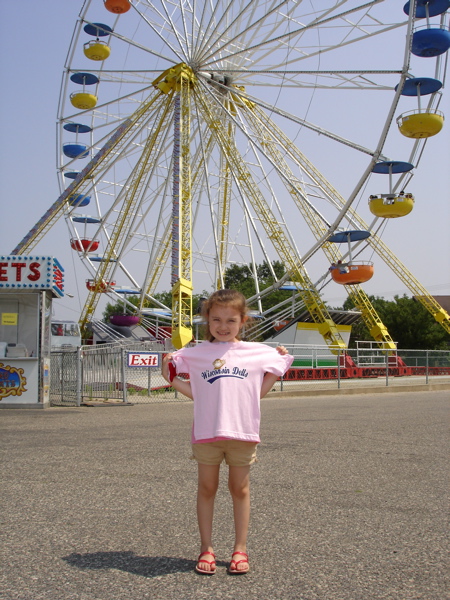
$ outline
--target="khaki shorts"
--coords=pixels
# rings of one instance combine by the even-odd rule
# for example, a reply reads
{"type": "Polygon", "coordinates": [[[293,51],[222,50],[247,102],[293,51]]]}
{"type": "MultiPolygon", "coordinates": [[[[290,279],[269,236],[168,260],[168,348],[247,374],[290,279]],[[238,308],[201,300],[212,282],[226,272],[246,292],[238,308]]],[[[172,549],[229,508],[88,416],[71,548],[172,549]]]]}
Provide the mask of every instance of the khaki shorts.
{"type": "Polygon", "coordinates": [[[252,464],[256,461],[256,448],[258,444],[255,442],[247,442],[239,440],[227,439],[221,441],[192,444],[192,450],[193,454],[191,458],[197,460],[198,463],[208,465],[220,465],[224,459],[228,466],[248,466],[252,464]]]}

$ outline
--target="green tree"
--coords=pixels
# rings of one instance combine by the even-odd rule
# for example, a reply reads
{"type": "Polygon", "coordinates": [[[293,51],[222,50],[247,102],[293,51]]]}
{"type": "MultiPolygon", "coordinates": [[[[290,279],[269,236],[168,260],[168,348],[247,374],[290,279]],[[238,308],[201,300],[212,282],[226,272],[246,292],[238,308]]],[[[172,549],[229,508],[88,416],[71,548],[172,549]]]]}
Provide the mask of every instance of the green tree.
{"type": "MultiPolygon", "coordinates": [[[[224,280],[225,287],[238,290],[248,299],[255,295],[256,290],[253,273],[255,270],[258,281],[260,292],[274,284],[275,279],[272,274],[272,270],[266,260],[262,264],[256,264],[254,270],[252,264],[243,266],[233,265],[226,270],[224,280]]],[[[261,302],[262,310],[265,311],[292,297],[292,292],[284,290],[275,290],[263,297],[261,302]]],[[[286,272],[284,264],[280,261],[272,261],[272,268],[277,280],[281,278],[286,272]]],[[[256,301],[250,305],[250,310],[258,310],[258,304],[256,301]]],[[[271,336],[275,331],[271,329],[264,334],[264,339],[271,336]]]]}
{"type": "Polygon", "coordinates": [[[251,278],[251,273],[250,269],[248,265],[240,265],[234,264],[225,270],[224,278],[224,282],[225,288],[232,289],[236,289],[241,283],[243,279],[247,280],[247,279],[251,278]]]}
{"type": "MultiPolygon", "coordinates": [[[[398,348],[405,349],[448,349],[450,345],[450,337],[420,302],[406,295],[400,296],[396,295],[392,302],[380,297],[370,296],[370,300],[381,320],[387,328],[391,337],[398,344],[398,348]]],[[[353,326],[350,345],[354,346],[356,340],[372,340],[372,339],[365,325],[362,321],[353,326]]],[[[344,304],[344,310],[349,310],[355,307],[348,298],[344,304]]]]}
{"type": "MultiPolygon", "coordinates": [[[[247,298],[254,296],[256,292],[253,271],[255,270],[259,285],[260,291],[272,286],[275,280],[268,264],[266,261],[260,264],[256,264],[254,269],[252,264],[245,266],[234,265],[225,270],[224,283],[226,288],[235,289],[241,292],[247,298]]],[[[262,309],[266,310],[291,296],[291,292],[276,290],[265,296],[262,300],[262,309]]],[[[279,261],[272,261],[272,267],[277,279],[280,279],[285,273],[285,268],[283,263],[279,261]]],[[[250,308],[257,309],[256,301],[250,308]]]]}

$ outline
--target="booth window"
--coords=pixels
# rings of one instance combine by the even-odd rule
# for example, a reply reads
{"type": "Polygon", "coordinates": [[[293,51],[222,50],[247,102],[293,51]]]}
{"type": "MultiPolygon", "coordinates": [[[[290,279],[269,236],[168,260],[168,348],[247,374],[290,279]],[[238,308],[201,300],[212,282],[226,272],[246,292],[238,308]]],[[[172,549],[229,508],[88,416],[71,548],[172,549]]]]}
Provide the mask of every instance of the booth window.
{"type": "Polygon", "coordinates": [[[64,327],[62,323],[53,323],[51,326],[51,332],[52,336],[63,336],[64,334],[64,327]]]}
{"type": "Polygon", "coordinates": [[[38,336],[39,294],[18,294],[8,293],[6,294],[0,294],[0,357],[13,358],[20,358],[37,356],[38,336]]]}

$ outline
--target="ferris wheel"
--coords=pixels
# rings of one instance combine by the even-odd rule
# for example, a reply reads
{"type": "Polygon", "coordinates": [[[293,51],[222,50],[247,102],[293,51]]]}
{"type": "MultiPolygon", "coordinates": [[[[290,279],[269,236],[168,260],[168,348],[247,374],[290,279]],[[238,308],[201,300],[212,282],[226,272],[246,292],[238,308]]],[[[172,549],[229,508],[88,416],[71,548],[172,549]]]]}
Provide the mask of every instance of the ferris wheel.
{"type": "MultiPolygon", "coordinates": [[[[67,220],[70,246],[87,268],[86,303],[79,322],[84,325],[93,318],[100,295],[137,294],[142,298],[138,313],[157,290],[171,288],[173,341],[177,348],[192,340],[192,293],[224,287],[225,270],[231,265],[252,265],[281,259],[287,274],[273,285],[276,289],[288,280],[297,288],[298,305],[306,308],[331,348],[345,345],[321,298],[320,287],[329,280],[345,286],[377,342],[393,343],[360,284],[369,279],[376,268],[366,256],[383,259],[449,332],[450,318],[384,243],[380,234],[385,219],[407,215],[414,206],[411,181],[429,137],[441,130],[445,118],[439,110],[450,42],[447,19],[448,0],[410,1],[403,8],[394,0],[363,2],[356,0],[218,0],[211,2],[176,0],[85,0],[75,27],[62,80],[58,119],[60,197],[15,250],[25,252],[40,240],[62,215],[67,220]],[[405,156],[390,156],[389,139],[403,135],[411,139],[405,156]],[[332,185],[333,175],[345,172],[349,185],[342,194],[332,185]]],[[[255,271],[256,304],[267,290],[260,290],[255,271]]]]}

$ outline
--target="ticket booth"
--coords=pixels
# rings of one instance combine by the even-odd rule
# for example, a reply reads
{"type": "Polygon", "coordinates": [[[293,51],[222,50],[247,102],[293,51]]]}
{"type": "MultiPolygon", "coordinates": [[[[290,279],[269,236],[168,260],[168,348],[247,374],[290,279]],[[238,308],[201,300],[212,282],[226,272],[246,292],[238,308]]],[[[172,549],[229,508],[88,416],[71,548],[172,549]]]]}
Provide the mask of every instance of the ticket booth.
{"type": "Polygon", "coordinates": [[[52,300],[64,296],[64,271],[56,258],[44,256],[0,256],[0,408],[43,408],[49,405],[51,328],[52,300]]]}

